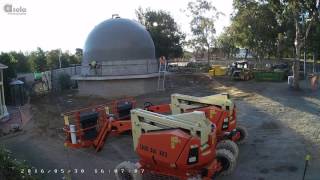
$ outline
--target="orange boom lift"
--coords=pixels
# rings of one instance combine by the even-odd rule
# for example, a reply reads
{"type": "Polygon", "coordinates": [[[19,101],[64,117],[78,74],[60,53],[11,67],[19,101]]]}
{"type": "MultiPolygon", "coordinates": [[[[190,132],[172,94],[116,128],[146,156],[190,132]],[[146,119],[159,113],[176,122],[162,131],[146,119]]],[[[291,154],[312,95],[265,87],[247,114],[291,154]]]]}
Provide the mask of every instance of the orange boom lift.
{"type": "Polygon", "coordinates": [[[111,102],[107,104],[88,107],[63,113],[62,115],[64,119],[65,124],[63,128],[66,136],[65,142],[65,146],[75,148],[80,148],[93,146],[97,152],[101,150],[104,144],[105,140],[108,135],[118,135],[122,133],[127,132],[131,130],[130,111],[131,109],[135,108],[136,104],[135,100],[131,98],[126,98],[128,99],[116,100],[111,102]]]}
{"type": "Polygon", "coordinates": [[[136,163],[132,163],[127,161],[121,163],[117,166],[116,177],[119,180],[128,179],[132,180],[145,179],[162,179],[160,178],[187,180],[210,180],[220,174],[227,175],[232,173],[236,165],[236,158],[232,152],[225,148],[216,146],[216,135],[217,131],[216,126],[207,119],[204,112],[196,111],[174,115],[164,115],[140,109],[135,109],[131,111],[132,132],[134,148],[140,160],[136,163]]]}
{"type": "Polygon", "coordinates": [[[199,111],[204,112],[206,116],[210,121],[216,125],[217,137],[218,142],[219,142],[218,146],[228,147],[231,151],[235,152],[237,157],[239,151],[237,146],[234,142],[240,144],[245,142],[248,136],[246,128],[237,125],[236,114],[236,106],[230,98],[228,94],[222,93],[224,94],[220,94],[202,97],[198,97],[186,95],[178,94],[171,94],[171,104],[154,105],[148,101],[144,105],[144,109],[150,111],[165,114],[178,114],[195,111],[199,111]]]}

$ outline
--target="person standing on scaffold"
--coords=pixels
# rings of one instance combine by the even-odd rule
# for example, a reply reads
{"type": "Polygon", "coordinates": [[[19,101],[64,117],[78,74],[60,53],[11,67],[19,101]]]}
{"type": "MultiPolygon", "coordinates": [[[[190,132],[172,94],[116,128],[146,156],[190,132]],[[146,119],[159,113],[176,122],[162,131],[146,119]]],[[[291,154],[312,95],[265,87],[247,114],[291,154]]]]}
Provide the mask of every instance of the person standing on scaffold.
{"type": "Polygon", "coordinates": [[[161,72],[165,72],[166,70],[166,60],[165,56],[161,56],[159,60],[159,66],[160,64],[159,71],[161,72]]]}

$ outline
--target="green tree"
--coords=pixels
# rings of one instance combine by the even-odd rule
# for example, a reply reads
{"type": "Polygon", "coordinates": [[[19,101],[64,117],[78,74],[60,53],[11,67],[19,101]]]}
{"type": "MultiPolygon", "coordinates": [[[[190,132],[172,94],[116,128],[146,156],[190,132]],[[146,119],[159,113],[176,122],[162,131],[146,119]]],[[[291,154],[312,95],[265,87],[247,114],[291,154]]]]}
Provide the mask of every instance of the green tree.
{"type": "Polygon", "coordinates": [[[36,51],[31,52],[28,61],[30,62],[32,71],[35,72],[42,72],[46,70],[47,70],[47,65],[45,53],[42,49],[38,47],[36,51]]]}
{"type": "Polygon", "coordinates": [[[149,9],[144,10],[140,7],[136,12],[136,16],[137,16],[140,23],[146,27],[150,34],[154,42],[157,57],[164,56],[171,58],[181,57],[183,55],[183,51],[182,44],[185,38],[185,36],[180,30],[177,24],[174,20],[172,16],[167,12],[162,10],[156,11],[149,9]]]}
{"type": "Polygon", "coordinates": [[[257,58],[262,59],[267,55],[270,56],[276,54],[277,46],[277,40],[279,28],[276,18],[276,14],[272,10],[268,3],[260,3],[256,1],[252,1],[234,0],[234,8],[236,9],[236,13],[232,18],[232,23],[229,29],[229,34],[232,34],[232,38],[237,46],[250,50],[257,58]]]}
{"type": "Polygon", "coordinates": [[[61,55],[60,59],[61,63],[61,67],[64,68],[69,67],[70,63],[70,56],[72,56],[67,50],[65,53],[64,51],[61,55]]]}
{"type": "Polygon", "coordinates": [[[319,21],[319,9],[318,5],[316,1],[306,1],[302,0],[296,1],[290,0],[292,1],[288,1],[289,5],[288,7],[290,8],[293,13],[294,18],[295,30],[295,41],[294,43],[296,52],[295,56],[295,60],[293,66],[293,75],[294,77],[293,86],[296,90],[300,88],[299,82],[300,77],[299,69],[300,71],[300,52],[305,43],[305,41],[308,37],[310,30],[311,27],[314,22],[315,21],[319,21]],[[307,23],[306,19],[309,19],[309,23],[307,23]],[[305,27],[304,29],[302,28],[305,27]]]}
{"type": "Polygon", "coordinates": [[[218,38],[217,41],[217,46],[222,49],[223,53],[224,53],[224,57],[227,57],[229,60],[229,58],[234,56],[237,50],[236,44],[233,32],[229,26],[229,28],[225,28],[224,34],[223,32],[218,38]]]}
{"type": "Polygon", "coordinates": [[[17,52],[13,51],[9,53],[11,57],[14,62],[15,66],[14,65],[16,73],[24,73],[31,72],[30,67],[28,62],[28,58],[24,53],[20,52],[17,52]]]}
{"type": "Polygon", "coordinates": [[[313,73],[315,70],[316,60],[317,60],[319,56],[320,44],[320,23],[317,21],[315,21],[315,22],[312,26],[310,30],[310,34],[307,41],[307,46],[308,51],[312,53],[313,63],[313,73]]]}
{"type": "Polygon", "coordinates": [[[211,2],[204,0],[197,0],[188,3],[187,11],[188,15],[192,17],[191,23],[190,21],[191,31],[193,36],[190,43],[188,44],[190,45],[195,49],[205,49],[207,52],[207,59],[209,64],[210,58],[210,50],[214,46],[215,42],[215,35],[216,31],[214,23],[222,13],[218,12],[211,2]]]}
{"type": "Polygon", "coordinates": [[[295,54],[294,56],[295,60],[292,67],[294,79],[293,84],[294,89],[299,89],[299,85],[300,73],[299,75],[300,66],[301,48],[305,46],[309,35],[310,30],[312,26],[315,22],[319,22],[319,1],[313,0],[270,0],[267,2],[274,7],[274,11],[278,14],[278,21],[281,21],[283,19],[290,19],[293,21],[293,25],[292,32],[294,32],[294,40],[293,44],[295,48],[295,54]]]}
{"type": "Polygon", "coordinates": [[[73,59],[71,61],[73,62],[70,64],[80,64],[82,60],[83,56],[83,49],[79,48],[76,48],[75,51],[76,51],[74,56],[76,59],[71,58],[73,59]]]}
{"type": "Polygon", "coordinates": [[[46,52],[46,59],[47,67],[50,69],[55,69],[59,68],[60,64],[59,63],[60,53],[61,53],[59,49],[55,49],[57,50],[53,50],[46,52]]]}
{"type": "Polygon", "coordinates": [[[16,69],[17,61],[14,56],[10,53],[1,53],[0,58],[0,63],[4,64],[5,65],[9,67],[5,70],[5,75],[10,78],[15,78],[16,76],[16,72],[17,74],[16,69]]]}
{"type": "Polygon", "coordinates": [[[76,55],[69,55],[69,62],[70,66],[72,64],[81,64],[81,59],[76,55]]]}
{"type": "Polygon", "coordinates": [[[48,69],[56,69],[60,68],[60,61],[61,63],[61,68],[69,67],[71,56],[75,56],[74,55],[70,55],[69,52],[63,52],[59,49],[54,50],[48,51],[46,53],[46,60],[48,69]]]}

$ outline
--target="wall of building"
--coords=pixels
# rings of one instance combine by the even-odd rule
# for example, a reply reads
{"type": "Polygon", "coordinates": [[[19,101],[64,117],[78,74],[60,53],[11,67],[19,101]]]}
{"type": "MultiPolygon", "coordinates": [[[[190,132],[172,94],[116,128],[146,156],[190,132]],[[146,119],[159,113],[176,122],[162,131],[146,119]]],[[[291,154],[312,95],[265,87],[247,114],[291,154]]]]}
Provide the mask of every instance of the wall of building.
{"type": "Polygon", "coordinates": [[[158,72],[158,62],[154,59],[142,59],[140,60],[131,60],[113,61],[97,62],[97,66],[96,68],[92,68],[88,65],[83,65],[81,68],[81,74],[84,76],[109,76],[130,75],[135,75],[148,74],[158,72]]]}
{"type": "MultiPolygon", "coordinates": [[[[151,75],[142,75],[143,78],[121,79],[110,80],[106,77],[114,77],[112,76],[96,76],[96,79],[100,80],[77,80],[78,87],[80,96],[87,96],[92,95],[90,96],[111,97],[117,97],[134,96],[156,91],[157,89],[158,76],[153,74],[151,75]],[[100,78],[105,78],[105,80],[99,79],[100,78]]],[[[59,83],[58,79],[61,74],[67,74],[71,76],[71,77],[77,75],[81,77],[81,65],[76,67],[71,67],[53,70],[51,71],[47,71],[44,73],[51,73],[49,80],[51,84],[53,90],[59,90],[59,83]]],[[[24,73],[22,74],[18,74],[18,78],[23,78],[30,87],[35,83],[34,78],[34,73],[24,73]]]]}
{"type": "Polygon", "coordinates": [[[157,87],[158,77],[154,77],[152,78],[130,79],[107,80],[103,81],[100,80],[78,81],[79,95],[82,96],[88,96],[113,97],[119,97],[134,96],[143,94],[156,91],[157,87]]]}

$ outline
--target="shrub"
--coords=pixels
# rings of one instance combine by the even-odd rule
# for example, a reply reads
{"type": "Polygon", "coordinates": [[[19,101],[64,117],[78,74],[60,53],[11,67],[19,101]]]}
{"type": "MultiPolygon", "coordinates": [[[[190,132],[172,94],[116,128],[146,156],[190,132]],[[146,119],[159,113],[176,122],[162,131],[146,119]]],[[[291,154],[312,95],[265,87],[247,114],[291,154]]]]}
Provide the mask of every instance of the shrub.
{"type": "Polygon", "coordinates": [[[58,78],[59,83],[61,90],[70,89],[72,85],[72,83],[70,75],[66,74],[60,74],[58,78]]]}
{"type": "Polygon", "coordinates": [[[32,169],[24,162],[18,161],[19,160],[13,158],[10,151],[2,147],[0,147],[0,179],[9,180],[25,179],[26,180],[36,180],[40,178],[32,175],[29,175],[27,172],[28,169],[32,169]]]}

